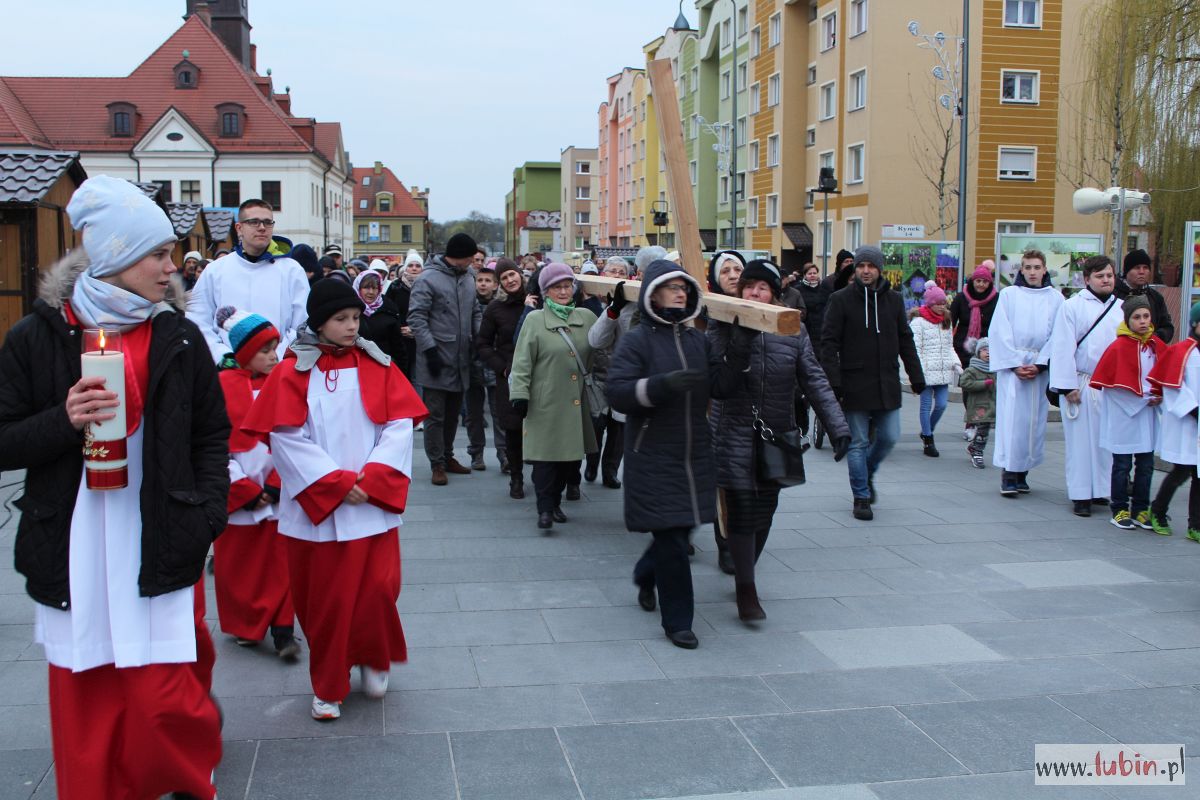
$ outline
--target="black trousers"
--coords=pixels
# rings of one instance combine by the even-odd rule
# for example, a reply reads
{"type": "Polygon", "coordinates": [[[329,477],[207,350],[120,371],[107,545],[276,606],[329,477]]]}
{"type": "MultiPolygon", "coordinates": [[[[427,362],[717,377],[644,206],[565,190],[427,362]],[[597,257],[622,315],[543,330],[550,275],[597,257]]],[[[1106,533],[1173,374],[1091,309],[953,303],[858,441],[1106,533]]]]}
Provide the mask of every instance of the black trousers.
{"type": "Polygon", "coordinates": [[[505,437],[505,448],[509,465],[509,476],[523,477],[523,429],[519,428],[504,429],[505,437]]]}
{"type": "Polygon", "coordinates": [[[609,413],[599,416],[593,416],[592,420],[598,449],[595,453],[590,453],[585,457],[588,470],[595,470],[599,464],[602,479],[616,478],[623,457],[624,445],[624,423],[613,419],[609,413]]]}
{"type": "Polygon", "coordinates": [[[532,463],[532,478],[536,495],[538,513],[551,512],[561,505],[563,491],[570,482],[573,475],[577,485],[579,477],[579,461],[558,462],[536,461],[532,463]]]}
{"type": "Polygon", "coordinates": [[[425,387],[423,391],[423,400],[430,414],[425,423],[424,447],[431,466],[445,466],[448,460],[454,457],[453,443],[457,432],[460,410],[463,400],[463,393],[425,387]]]}
{"type": "Polygon", "coordinates": [[[1151,512],[1161,520],[1167,513],[1169,505],[1176,491],[1190,478],[1190,485],[1188,511],[1188,529],[1200,530],[1200,480],[1196,475],[1196,467],[1191,465],[1173,465],[1172,470],[1165,476],[1151,505],[1151,512]]]}
{"type": "Polygon", "coordinates": [[[754,567],[765,546],[778,504],[780,487],[770,487],[753,490],[723,489],[726,511],[727,543],[735,565],[735,582],[739,584],[754,583],[754,567]]]}
{"type": "Polygon", "coordinates": [[[676,527],[652,532],[653,540],[634,568],[634,581],[639,587],[657,589],[663,629],[669,633],[692,629],[694,614],[694,599],[691,570],[687,553],[690,528],[676,527]]]}

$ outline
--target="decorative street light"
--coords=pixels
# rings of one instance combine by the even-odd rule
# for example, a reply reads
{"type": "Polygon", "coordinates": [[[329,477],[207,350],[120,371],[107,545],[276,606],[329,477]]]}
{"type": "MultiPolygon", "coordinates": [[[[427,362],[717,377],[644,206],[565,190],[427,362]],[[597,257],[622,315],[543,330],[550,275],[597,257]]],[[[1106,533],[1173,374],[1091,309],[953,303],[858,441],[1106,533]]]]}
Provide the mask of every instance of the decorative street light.
{"type": "Polygon", "coordinates": [[[951,110],[960,122],[957,238],[966,245],[968,136],[969,62],[969,0],[963,0],[962,36],[948,36],[940,30],[931,35],[922,33],[918,22],[914,20],[908,23],[907,30],[913,36],[921,40],[917,46],[933,51],[939,63],[932,70],[933,77],[947,85],[948,91],[939,95],[938,102],[944,109],[951,110]],[[952,43],[951,47],[947,48],[947,42],[952,43]]]}

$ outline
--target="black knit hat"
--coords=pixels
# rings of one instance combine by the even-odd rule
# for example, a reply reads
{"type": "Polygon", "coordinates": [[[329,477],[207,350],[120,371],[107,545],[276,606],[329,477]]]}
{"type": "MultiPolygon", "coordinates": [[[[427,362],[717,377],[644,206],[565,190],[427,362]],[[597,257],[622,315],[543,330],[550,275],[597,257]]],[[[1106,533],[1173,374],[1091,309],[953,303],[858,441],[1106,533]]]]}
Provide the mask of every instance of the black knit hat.
{"type": "Polygon", "coordinates": [[[317,273],[321,271],[318,257],[315,251],[311,246],[302,243],[295,246],[289,256],[298,262],[306,273],[317,273]]]}
{"type": "Polygon", "coordinates": [[[1152,267],[1152,260],[1147,252],[1141,249],[1135,249],[1126,255],[1123,262],[1123,273],[1127,273],[1131,269],[1138,266],[1147,266],[1152,267]]]}
{"type": "Polygon", "coordinates": [[[739,284],[743,285],[749,281],[758,280],[766,282],[770,287],[775,298],[779,297],[781,293],[781,276],[778,266],[767,260],[756,259],[748,262],[740,277],[739,284]]]}
{"type": "Polygon", "coordinates": [[[854,258],[854,254],[848,250],[842,249],[837,254],[835,262],[835,267],[840,267],[841,265],[847,258],[852,259],[854,258]]]}
{"type": "Polygon", "coordinates": [[[461,232],[455,234],[448,240],[445,252],[445,257],[456,258],[466,258],[473,257],[477,250],[477,244],[473,238],[467,234],[461,232]]]}
{"type": "Polygon", "coordinates": [[[332,278],[325,278],[316,282],[311,288],[306,306],[308,317],[307,326],[315,333],[333,315],[344,309],[357,307],[360,311],[365,308],[364,303],[348,282],[332,278]]]}

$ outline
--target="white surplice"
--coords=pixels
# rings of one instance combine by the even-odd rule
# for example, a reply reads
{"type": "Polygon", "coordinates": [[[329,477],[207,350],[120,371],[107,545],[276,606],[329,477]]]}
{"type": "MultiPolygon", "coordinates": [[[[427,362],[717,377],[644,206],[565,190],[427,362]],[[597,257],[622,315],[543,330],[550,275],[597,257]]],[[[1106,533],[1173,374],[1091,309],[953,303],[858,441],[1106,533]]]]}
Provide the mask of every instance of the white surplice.
{"type": "MultiPolygon", "coordinates": [[[[252,450],[230,454],[229,467],[231,484],[243,479],[248,479],[261,487],[265,487],[269,476],[274,468],[269,447],[264,442],[258,442],[252,450]]],[[[264,507],[252,510],[238,509],[229,514],[228,523],[232,525],[255,525],[263,521],[277,518],[278,504],[269,504],[264,507]]],[[[252,394],[255,399],[259,396],[259,389],[254,389],[252,394]]]]}
{"type": "Polygon", "coordinates": [[[1194,347],[1189,354],[1185,365],[1183,382],[1179,388],[1164,387],[1161,422],[1161,431],[1159,453],[1162,459],[1174,464],[1197,465],[1200,461],[1200,440],[1198,436],[1197,419],[1190,413],[1200,407],[1200,352],[1194,347]]]}
{"type": "Polygon", "coordinates": [[[143,469],[143,426],[128,438],[128,487],[103,491],[86,489],[86,478],[82,478],[72,514],[69,557],[70,610],[58,610],[36,603],[35,640],[43,645],[48,662],[56,666],[78,672],[109,664],[122,668],[158,663],[187,663],[196,661],[196,632],[192,586],[151,598],[139,596],[138,577],[141,565],[142,526],[140,496],[143,469]]]}
{"type": "Polygon", "coordinates": [[[1080,404],[1069,403],[1064,394],[1060,402],[1066,446],[1066,481],[1068,498],[1072,500],[1108,498],[1111,486],[1111,453],[1101,447],[1100,391],[1087,386],[1097,363],[1109,345],[1115,340],[1118,327],[1123,320],[1121,300],[1114,297],[1102,301],[1088,289],[1084,289],[1063,303],[1057,312],[1050,344],[1050,386],[1063,392],[1079,390],[1080,404]],[[1102,313],[1104,318],[1092,328],[1102,313]]]}
{"type": "Polygon", "coordinates": [[[333,392],[327,387],[326,374],[314,366],[309,380],[307,396],[310,412],[302,427],[279,427],[270,434],[271,450],[282,485],[279,530],[281,534],[311,542],[351,541],[383,533],[402,524],[401,517],[369,503],[354,505],[343,503],[318,525],[314,525],[295,498],[304,490],[335,470],[349,470],[359,473],[367,463],[383,464],[412,478],[413,421],[409,418],[395,420],[382,425],[374,424],[365,412],[360,392],[357,368],[338,368],[333,392]],[[320,418],[321,425],[313,424],[314,414],[320,418]]]}
{"type": "Polygon", "coordinates": [[[1048,357],[1046,350],[1057,309],[1063,302],[1063,296],[1054,288],[1038,289],[1022,286],[1011,286],[1001,290],[988,333],[990,362],[996,377],[997,396],[994,465],[1008,472],[1026,472],[1042,463],[1045,431],[1049,405],[1046,397],[1047,375],[1044,370],[1035,379],[1023,380],[1016,376],[1015,369],[1021,366],[1044,365],[1048,357]]]}
{"type": "Polygon", "coordinates": [[[1159,408],[1149,404],[1151,386],[1146,377],[1155,364],[1156,358],[1153,350],[1139,347],[1139,355],[1141,362],[1142,396],[1126,389],[1116,387],[1100,389],[1101,398],[1100,421],[1100,446],[1111,454],[1135,454],[1153,452],[1158,442],[1159,434],[1159,408]]]}

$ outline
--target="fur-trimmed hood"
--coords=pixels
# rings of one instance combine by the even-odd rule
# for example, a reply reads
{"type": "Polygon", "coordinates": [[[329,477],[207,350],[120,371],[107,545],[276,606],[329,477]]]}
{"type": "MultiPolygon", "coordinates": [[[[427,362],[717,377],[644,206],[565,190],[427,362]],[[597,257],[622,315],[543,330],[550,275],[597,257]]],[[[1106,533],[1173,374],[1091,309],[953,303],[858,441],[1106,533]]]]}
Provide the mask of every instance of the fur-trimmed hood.
{"type": "MultiPolygon", "coordinates": [[[[44,271],[39,283],[38,297],[52,308],[62,310],[65,301],[71,298],[77,278],[90,264],[85,250],[81,247],[72,251],[44,271]]],[[[171,275],[170,282],[164,301],[158,304],[155,314],[168,310],[184,313],[186,304],[185,290],[180,272],[171,275]]]]}

